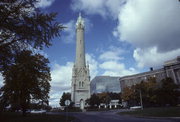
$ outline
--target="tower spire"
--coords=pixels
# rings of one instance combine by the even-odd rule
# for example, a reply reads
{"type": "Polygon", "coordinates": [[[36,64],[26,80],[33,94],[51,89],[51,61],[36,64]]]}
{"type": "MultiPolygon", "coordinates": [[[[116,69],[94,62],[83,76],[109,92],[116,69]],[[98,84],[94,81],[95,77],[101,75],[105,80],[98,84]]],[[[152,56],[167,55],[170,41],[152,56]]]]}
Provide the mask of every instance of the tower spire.
{"type": "Polygon", "coordinates": [[[76,29],[79,28],[84,28],[84,20],[81,15],[81,13],[79,13],[79,16],[76,23],[76,29]]]}

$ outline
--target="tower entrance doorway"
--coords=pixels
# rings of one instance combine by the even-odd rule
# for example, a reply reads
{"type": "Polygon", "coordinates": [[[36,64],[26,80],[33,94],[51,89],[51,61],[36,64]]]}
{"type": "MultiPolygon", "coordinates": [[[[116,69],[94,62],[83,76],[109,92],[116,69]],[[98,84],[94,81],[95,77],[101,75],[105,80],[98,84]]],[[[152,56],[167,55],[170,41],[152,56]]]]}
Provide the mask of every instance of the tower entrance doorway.
{"type": "Polygon", "coordinates": [[[82,98],[80,101],[80,109],[83,110],[84,108],[84,100],[82,98]]]}

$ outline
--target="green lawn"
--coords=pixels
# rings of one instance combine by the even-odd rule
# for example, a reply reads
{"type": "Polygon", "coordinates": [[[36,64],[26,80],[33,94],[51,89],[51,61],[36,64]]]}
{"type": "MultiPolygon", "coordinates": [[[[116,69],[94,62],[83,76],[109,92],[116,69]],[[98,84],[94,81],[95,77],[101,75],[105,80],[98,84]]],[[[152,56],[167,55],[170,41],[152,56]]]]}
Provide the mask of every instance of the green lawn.
{"type": "Polygon", "coordinates": [[[121,112],[117,114],[124,115],[130,115],[135,116],[154,117],[180,117],[180,107],[164,107],[160,108],[146,108],[143,110],[138,110],[126,112],[121,112]]]}
{"type": "MultiPolygon", "coordinates": [[[[39,114],[29,114],[25,117],[22,117],[22,115],[18,113],[1,113],[0,116],[0,122],[66,122],[66,118],[67,120],[66,116],[60,115],[55,115],[39,114]]],[[[72,122],[70,121],[74,120],[74,117],[68,117],[68,122],[72,122]]]]}

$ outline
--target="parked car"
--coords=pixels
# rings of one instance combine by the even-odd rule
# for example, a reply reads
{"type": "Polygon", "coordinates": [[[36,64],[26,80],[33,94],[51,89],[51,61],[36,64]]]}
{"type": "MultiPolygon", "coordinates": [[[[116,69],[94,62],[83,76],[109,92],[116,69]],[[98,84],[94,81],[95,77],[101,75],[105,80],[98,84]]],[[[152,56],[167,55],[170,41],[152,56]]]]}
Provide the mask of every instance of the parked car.
{"type": "Polygon", "coordinates": [[[31,110],[31,112],[29,113],[40,114],[46,113],[46,110],[31,110]]]}
{"type": "Polygon", "coordinates": [[[142,106],[134,106],[129,108],[132,110],[141,109],[142,109],[142,106]]]}

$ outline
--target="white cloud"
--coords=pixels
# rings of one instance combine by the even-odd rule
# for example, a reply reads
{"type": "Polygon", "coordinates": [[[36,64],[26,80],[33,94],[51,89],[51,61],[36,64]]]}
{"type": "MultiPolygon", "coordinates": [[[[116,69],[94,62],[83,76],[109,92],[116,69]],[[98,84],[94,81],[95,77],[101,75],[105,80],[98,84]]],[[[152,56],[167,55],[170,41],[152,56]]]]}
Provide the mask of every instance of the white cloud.
{"type": "Polygon", "coordinates": [[[180,45],[180,23],[179,25],[180,19],[180,11],[179,4],[178,0],[128,0],[126,4],[121,8],[118,19],[119,23],[117,27],[113,32],[114,36],[119,38],[119,40],[128,42],[136,47],[134,51],[134,57],[138,64],[138,67],[142,67],[141,68],[145,67],[162,65],[165,60],[168,60],[174,58],[179,55],[180,45]]]}
{"type": "Polygon", "coordinates": [[[136,46],[141,48],[148,47],[152,47],[156,46],[158,51],[162,52],[170,51],[179,48],[180,44],[180,23],[179,25],[180,19],[180,11],[179,4],[178,0],[145,0],[129,0],[125,6],[124,6],[119,14],[119,24],[117,28],[117,33],[118,31],[120,40],[127,41],[136,46]]]}
{"type": "Polygon", "coordinates": [[[98,63],[95,59],[95,56],[91,54],[86,54],[86,61],[88,62],[89,66],[90,74],[92,80],[98,73],[98,63]]]}
{"type": "Polygon", "coordinates": [[[104,71],[103,75],[114,76],[122,76],[134,74],[139,73],[133,68],[131,68],[127,69],[123,63],[120,63],[116,61],[106,61],[104,62],[98,66],[102,69],[104,69],[104,71]]]}
{"type": "Polygon", "coordinates": [[[110,48],[106,51],[99,55],[99,59],[103,62],[101,63],[99,63],[99,67],[102,72],[102,75],[115,76],[122,76],[134,74],[139,72],[138,71],[131,67],[129,68],[126,67],[124,63],[121,62],[122,58],[123,59],[125,58],[121,56],[121,55],[126,52],[120,48],[118,48],[114,46],[110,46],[110,48]]]}
{"type": "MultiPolygon", "coordinates": [[[[87,14],[92,14],[92,15],[96,14],[100,15],[105,18],[108,16],[111,17],[113,21],[118,19],[118,24],[116,28],[112,32],[114,36],[119,38],[122,42],[121,43],[125,41],[131,43],[135,48],[134,53],[134,57],[137,62],[139,67],[146,67],[150,65],[154,66],[155,65],[162,65],[163,62],[172,58],[173,54],[174,58],[179,55],[176,51],[180,49],[180,23],[179,25],[180,19],[180,15],[179,0],[105,0],[107,1],[101,0],[94,1],[90,0],[73,0],[71,7],[75,11],[83,11],[87,14]],[[154,61],[154,57],[158,55],[164,55],[169,53],[164,60],[158,60],[154,61]],[[148,60],[144,60],[148,54],[151,53],[148,60]],[[143,51],[143,55],[141,55],[137,58],[138,54],[143,51]],[[137,55],[137,49],[140,50],[137,55]],[[154,64],[150,63],[148,62],[154,62],[154,64]],[[173,53],[172,56],[169,54],[173,53]],[[154,53],[151,52],[154,50],[154,53]],[[156,47],[156,52],[155,50],[156,47]]],[[[119,60],[117,55],[111,51],[107,51],[99,57],[104,60],[119,60]]]]}
{"type": "Polygon", "coordinates": [[[118,70],[120,72],[119,68],[120,69],[124,69],[124,64],[119,64],[118,62],[114,61],[108,61],[106,62],[105,62],[101,64],[100,63],[100,68],[110,70],[116,70],[114,71],[118,70]]]}
{"type": "Polygon", "coordinates": [[[52,3],[56,0],[37,0],[40,2],[37,3],[37,7],[45,8],[52,5],[52,3]]]}
{"type": "Polygon", "coordinates": [[[95,0],[97,1],[89,0],[73,0],[72,3],[71,7],[74,11],[78,11],[83,10],[88,14],[93,14],[97,13],[103,15],[105,15],[104,5],[103,2],[104,4],[103,0],[95,0]]]}
{"type": "Polygon", "coordinates": [[[83,11],[87,14],[98,14],[104,17],[111,17],[116,18],[118,17],[119,9],[120,11],[119,6],[121,6],[123,3],[124,5],[125,0],[95,0],[97,1],[89,0],[73,0],[71,6],[71,8],[75,11],[83,11]]]}
{"type": "Polygon", "coordinates": [[[85,32],[89,32],[93,26],[93,24],[90,19],[89,19],[85,17],[82,16],[84,15],[80,15],[84,18],[85,26],[85,32]]]}
{"type": "Polygon", "coordinates": [[[67,62],[66,65],[64,65],[54,64],[54,65],[51,72],[52,79],[51,83],[50,100],[50,105],[55,106],[59,106],[59,101],[61,96],[63,92],[70,92],[71,85],[72,71],[73,63],[71,62],[67,62]]]}
{"type": "Polygon", "coordinates": [[[121,60],[125,58],[121,57],[121,54],[125,51],[121,49],[116,47],[111,46],[109,50],[103,52],[99,57],[100,60],[121,60]]]}
{"type": "Polygon", "coordinates": [[[100,76],[101,75],[114,76],[120,76],[118,77],[122,76],[134,74],[138,73],[138,71],[133,68],[132,67],[128,68],[124,65],[126,64],[121,62],[123,60],[124,60],[123,54],[127,52],[126,51],[121,49],[121,48],[116,47],[111,45],[108,49],[107,51],[102,51],[102,52],[99,56],[100,62],[98,62],[99,69],[101,72],[100,76]],[[101,62],[103,63],[100,63],[101,62]]]}
{"type": "Polygon", "coordinates": [[[134,52],[133,56],[138,63],[138,67],[141,68],[145,66],[148,67],[146,66],[151,67],[155,67],[162,66],[164,62],[170,59],[173,59],[180,54],[180,49],[178,49],[170,51],[163,53],[161,53],[157,51],[157,47],[153,47],[153,48],[144,49],[144,50],[140,48],[135,49],[134,52]]]}
{"type": "Polygon", "coordinates": [[[66,43],[70,43],[75,42],[75,20],[72,20],[68,22],[63,24],[65,27],[68,27],[64,29],[65,34],[63,35],[62,36],[63,41],[66,43]]]}

